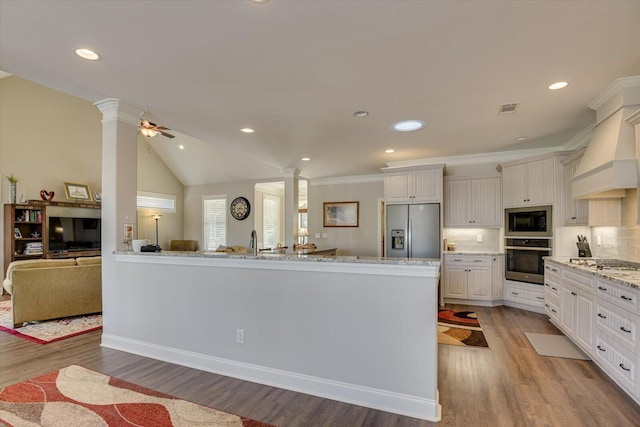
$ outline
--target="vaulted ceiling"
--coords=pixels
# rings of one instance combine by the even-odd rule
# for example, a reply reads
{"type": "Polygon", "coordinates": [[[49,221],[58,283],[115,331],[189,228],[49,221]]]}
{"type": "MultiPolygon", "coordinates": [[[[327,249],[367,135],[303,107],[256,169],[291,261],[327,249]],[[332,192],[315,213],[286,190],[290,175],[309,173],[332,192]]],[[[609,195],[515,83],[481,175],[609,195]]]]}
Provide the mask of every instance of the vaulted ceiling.
{"type": "Polygon", "coordinates": [[[118,98],[147,109],[144,118],[176,130],[178,138],[153,137],[149,142],[185,185],[244,179],[267,179],[281,176],[281,169],[297,167],[309,178],[379,173],[387,162],[563,145],[596,119],[588,104],[617,78],[640,74],[640,1],[382,1],[198,1],[25,1],[0,1],[0,70],[94,102],[107,98],[118,98]],[[390,128],[393,123],[403,119],[419,119],[426,124],[420,131],[399,133],[390,128]],[[97,51],[102,59],[91,63],[73,54],[79,46],[97,51]],[[500,104],[520,103],[514,114],[498,115],[500,104]],[[557,80],[570,82],[564,90],[550,91],[546,87],[557,80]],[[369,111],[368,117],[353,117],[354,111],[369,111]],[[251,135],[239,131],[246,127],[256,130],[251,135]]]}

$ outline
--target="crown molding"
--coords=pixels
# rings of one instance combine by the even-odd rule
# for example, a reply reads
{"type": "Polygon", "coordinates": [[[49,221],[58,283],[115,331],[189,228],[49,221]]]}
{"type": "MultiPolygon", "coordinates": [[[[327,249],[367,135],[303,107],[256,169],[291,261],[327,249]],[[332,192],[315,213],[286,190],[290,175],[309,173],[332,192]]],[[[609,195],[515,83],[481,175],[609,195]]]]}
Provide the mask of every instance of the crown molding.
{"type": "Polygon", "coordinates": [[[12,74],[6,72],[2,70],[0,70],[0,79],[11,76],[12,74]]]}
{"type": "Polygon", "coordinates": [[[93,103],[100,110],[103,115],[102,123],[119,120],[137,127],[140,123],[140,117],[146,112],[143,108],[136,105],[117,99],[109,98],[93,103]]]}
{"type": "Polygon", "coordinates": [[[571,151],[579,148],[586,145],[590,142],[596,123],[595,122],[580,132],[560,148],[563,150],[571,151]]]}
{"type": "Polygon", "coordinates": [[[640,86],[640,76],[631,76],[629,77],[623,77],[617,79],[612,83],[596,98],[588,105],[589,108],[596,111],[606,102],[613,96],[620,91],[625,88],[630,87],[640,86]]]}
{"type": "Polygon", "coordinates": [[[631,114],[627,117],[624,120],[628,123],[633,126],[636,126],[640,124],[640,109],[638,109],[638,110],[631,114]]]}
{"type": "Polygon", "coordinates": [[[384,176],[381,172],[381,174],[364,175],[352,176],[336,177],[322,178],[317,179],[309,180],[309,185],[315,186],[322,185],[349,184],[369,183],[374,182],[384,182],[384,176]]]}

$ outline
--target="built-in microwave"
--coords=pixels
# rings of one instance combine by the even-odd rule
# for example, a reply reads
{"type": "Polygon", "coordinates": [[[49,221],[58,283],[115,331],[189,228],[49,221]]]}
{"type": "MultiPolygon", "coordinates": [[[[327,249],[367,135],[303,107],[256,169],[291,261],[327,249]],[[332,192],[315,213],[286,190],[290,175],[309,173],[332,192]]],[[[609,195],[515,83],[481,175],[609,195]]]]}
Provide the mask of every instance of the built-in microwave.
{"type": "Polygon", "coordinates": [[[505,209],[505,236],[528,237],[552,237],[552,206],[534,206],[536,207],[513,208],[505,209]]]}

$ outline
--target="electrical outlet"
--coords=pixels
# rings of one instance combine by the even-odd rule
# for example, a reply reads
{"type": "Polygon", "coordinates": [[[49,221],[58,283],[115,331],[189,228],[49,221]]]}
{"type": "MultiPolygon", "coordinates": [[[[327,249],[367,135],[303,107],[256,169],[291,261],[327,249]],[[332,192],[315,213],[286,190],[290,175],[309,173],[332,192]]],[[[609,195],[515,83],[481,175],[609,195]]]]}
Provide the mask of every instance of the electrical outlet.
{"type": "Polygon", "coordinates": [[[236,343],[239,344],[244,344],[245,342],[245,330],[243,329],[237,329],[236,334],[236,343]]]}
{"type": "Polygon", "coordinates": [[[327,237],[327,233],[323,233],[322,236],[322,238],[326,239],[327,237]]]}
{"type": "Polygon", "coordinates": [[[602,240],[601,235],[597,235],[596,238],[596,242],[598,246],[601,246],[602,244],[602,240]]]}
{"type": "Polygon", "coordinates": [[[478,235],[477,233],[477,242],[479,243],[483,242],[483,236],[480,232],[478,235]]]}
{"type": "Polygon", "coordinates": [[[315,233],[315,238],[318,239],[322,236],[321,235],[320,233],[315,233]]]}

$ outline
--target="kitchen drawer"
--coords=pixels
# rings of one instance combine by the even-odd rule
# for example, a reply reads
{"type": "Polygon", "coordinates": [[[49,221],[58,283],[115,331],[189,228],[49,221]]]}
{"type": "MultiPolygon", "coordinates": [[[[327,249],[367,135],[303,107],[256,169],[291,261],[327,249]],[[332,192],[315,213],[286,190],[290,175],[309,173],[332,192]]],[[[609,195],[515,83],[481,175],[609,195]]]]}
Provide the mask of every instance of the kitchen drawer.
{"type": "Polygon", "coordinates": [[[553,295],[559,298],[560,296],[560,287],[557,282],[555,283],[549,280],[548,281],[545,274],[545,295],[553,295]]]}
{"type": "Polygon", "coordinates": [[[603,301],[598,301],[596,309],[596,318],[598,328],[606,331],[629,350],[640,356],[640,344],[638,327],[640,326],[640,316],[621,310],[614,305],[603,301]]]}
{"type": "Polygon", "coordinates": [[[451,265],[482,266],[488,266],[492,264],[492,256],[455,255],[449,254],[445,254],[445,264],[451,265]]]}
{"type": "Polygon", "coordinates": [[[561,322],[560,321],[559,316],[559,306],[558,301],[554,301],[550,299],[546,299],[545,302],[545,313],[553,320],[557,323],[561,322]]]}
{"type": "Polygon", "coordinates": [[[633,313],[640,314],[640,310],[638,306],[638,289],[616,283],[611,280],[605,279],[598,279],[596,285],[596,292],[597,296],[629,311],[633,313]]]}
{"type": "Polygon", "coordinates": [[[640,358],[623,348],[605,332],[598,328],[596,332],[596,348],[594,353],[597,362],[619,385],[635,396],[639,394],[638,366],[640,358]]]}
{"type": "Polygon", "coordinates": [[[558,283],[562,280],[561,279],[562,268],[556,264],[551,262],[545,261],[544,268],[545,282],[547,278],[555,282],[558,283]]]}
{"type": "Polygon", "coordinates": [[[595,277],[589,274],[577,272],[567,268],[563,269],[562,277],[563,284],[567,283],[574,286],[580,290],[588,292],[592,294],[595,293],[595,277]]]}
{"type": "Polygon", "coordinates": [[[505,299],[529,305],[544,307],[544,303],[545,299],[544,294],[544,290],[542,286],[533,284],[529,285],[518,285],[508,282],[506,282],[505,299]]]}

